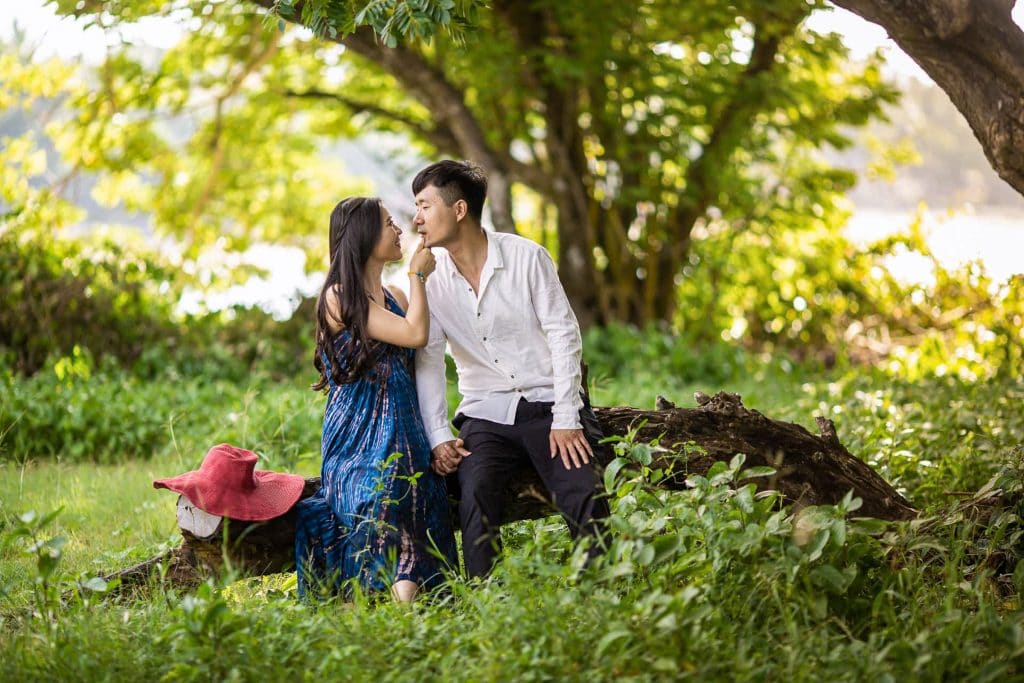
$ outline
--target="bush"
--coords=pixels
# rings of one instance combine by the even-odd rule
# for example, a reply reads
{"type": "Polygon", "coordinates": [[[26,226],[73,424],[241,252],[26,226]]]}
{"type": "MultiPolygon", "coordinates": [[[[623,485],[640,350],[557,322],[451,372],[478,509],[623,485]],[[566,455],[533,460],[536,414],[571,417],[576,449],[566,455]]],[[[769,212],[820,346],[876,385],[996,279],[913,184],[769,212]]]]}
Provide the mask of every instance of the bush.
{"type": "Polygon", "coordinates": [[[180,376],[204,376],[241,382],[258,368],[280,377],[292,377],[305,370],[313,378],[311,361],[313,301],[306,299],[288,322],[279,322],[260,310],[235,307],[203,315],[183,316],[175,311],[183,282],[176,272],[153,254],[116,244],[112,239],[84,240],[44,239],[34,233],[0,229],[0,286],[5,294],[4,306],[0,308],[0,350],[8,356],[7,367],[20,374],[31,375],[59,358],[72,356],[74,348],[86,351],[95,359],[110,357],[142,379],[159,377],[170,371],[180,376]]]}
{"type": "Polygon", "coordinates": [[[675,334],[652,324],[642,330],[630,325],[612,324],[602,328],[594,327],[585,331],[583,343],[585,359],[591,376],[595,381],[611,378],[663,392],[663,385],[684,384],[699,381],[715,385],[732,380],[748,363],[748,356],[741,348],[723,343],[702,343],[692,337],[675,334]]]}
{"type": "Polygon", "coordinates": [[[953,374],[965,379],[983,379],[998,373],[1013,376],[1024,373],[1024,275],[995,283],[977,262],[955,270],[946,270],[928,248],[919,219],[902,234],[895,234],[861,250],[842,235],[838,224],[825,224],[798,232],[760,225],[742,233],[715,229],[696,244],[693,260],[679,289],[679,304],[673,325],[697,343],[704,344],[725,340],[753,351],[787,355],[797,360],[817,359],[827,365],[848,360],[861,365],[881,364],[892,374],[912,378],[953,374]],[[933,283],[902,283],[888,270],[887,258],[912,253],[932,263],[933,283]]]}
{"type": "Polygon", "coordinates": [[[210,446],[225,441],[264,451],[277,469],[292,469],[300,459],[318,456],[323,397],[309,390],[307,382],[282,383],[267,375],[255,374],[236,380],[203,376],[182,376],[167,368],[146,379],[121,367],[109,356],[97,363],[86,349],[74,348],[70,356],[58,358],[27,379],[5,370],[0,381],[0,461],[21,463],[31,459],[58,457],[65,461],[113,463],[165,453],[172,449],[198,461],[210,446]]]}
{"type": "Polygon", "coordinates": [[[0,310],[0,345],[13,355],[14,369],[25,374],[35,373],[52,355],[68,355],[76,345],[114,356],[124,363],[139,357],[145,348],[179,332],[172,321],[172,300],[159,294],[160,283],[171,278],[154,260],[135,256],[108,240],[91,247],[79,241],[52,239],[48,241],[31,233],[8,230],[0,231],[0,284],[5,296],[4,306],[0,310]]]}

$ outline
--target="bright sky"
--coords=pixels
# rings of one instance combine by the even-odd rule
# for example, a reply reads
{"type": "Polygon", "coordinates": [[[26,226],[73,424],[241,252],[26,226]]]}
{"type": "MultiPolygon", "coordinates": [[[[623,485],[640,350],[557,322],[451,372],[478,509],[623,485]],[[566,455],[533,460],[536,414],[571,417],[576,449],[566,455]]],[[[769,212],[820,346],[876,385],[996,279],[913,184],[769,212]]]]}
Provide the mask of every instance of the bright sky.
{"type": "MultiPolygon", "coordinates": [[[[12,36],[15,24],[25,31],[30,42],[38,46],[38,56],[43,58],[56,55],[66,58],[81,56],[88,62],[98,62],[102,59],[108,40],[114,39],[98,27],[82,28],[73,18],[58,18],[52,7],[46,5],[45,0],[20,0],[16,5],[5,8],[4,17],[0,26],[0,36],[7,40],[12,36]]],[[[167,29],[166,21],[147,19],[121,31],[125,39],[158,47],[170,47],[176,42],[179,32],[167,29]]]]}
{"type": "Polygon", "coordinates": [[[891,71],[902,76],[912,76],[923,81],[931,80],[924,71],[889,38],[885,28],[867,21],[844,9],[836,8],[831,11],[820,11],[813,13],[806,22],[813,29],[820,32],[834,32],[840,34],[854,59],[864,58],[876,49],[881,48],[891,71]]]}

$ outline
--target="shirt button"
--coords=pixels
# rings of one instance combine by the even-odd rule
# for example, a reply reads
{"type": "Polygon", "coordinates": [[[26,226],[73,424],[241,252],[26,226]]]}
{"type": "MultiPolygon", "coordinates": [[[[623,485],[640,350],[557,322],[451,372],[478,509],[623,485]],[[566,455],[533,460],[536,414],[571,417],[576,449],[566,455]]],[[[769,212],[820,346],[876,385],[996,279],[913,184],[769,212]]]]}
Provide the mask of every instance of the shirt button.
{"type": "Polygon", "coordinates": [[[511,375],[511,378],[514,379],[515,379],[515,375],[511,375]]]}
{"type": "Polygon", "coordinates": [[[481,313],[479,312],[477,312],[477,317],[481,317],[481,313]]]}
{"type": "Polygon", "coordinates": [[[485,341],[487,341],[487,337],[483,337],[482,340],[483,341],[487,342],[485,341]]]}
{"type": "Polygon", "coordinates": [[[497,363],[500,361],[497,359],[495,359],[494,362],[497,363]]]}

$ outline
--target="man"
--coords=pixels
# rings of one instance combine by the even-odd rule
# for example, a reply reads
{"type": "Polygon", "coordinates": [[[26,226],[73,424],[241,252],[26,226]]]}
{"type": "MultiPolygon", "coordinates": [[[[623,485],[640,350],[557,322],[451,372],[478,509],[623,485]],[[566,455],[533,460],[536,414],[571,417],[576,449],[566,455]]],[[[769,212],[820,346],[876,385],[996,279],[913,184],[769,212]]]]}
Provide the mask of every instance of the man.
{"type": "Polygon", "coordinates": [[[414,222],[427,247],[438,247],[436,270],[426,285],[431,314],[430,336],[427,346],[417,353],[416,374],[420,406],[432,452],[432,467],[441,474],[457,476],[460,494],[459,507],[466,571],[472,578],[488,575],[499,553],[503,483],[526,463],[535,468],[574,536],[595,536],[591,554],[600,552],[602,520],[609,513],[592,460],[602,434],[592,410],[582,402],[580,362],[582,351],[580,331],[549,254],[541,246],[516,235],[483,231],[480,220],[488,186],[485,174],[473,163],[445,160],[423,169],[412,182],[417,206],[414,222]],[[452,423],[460,430],[456,440],[448,423],[444,367],[446,341],[455,360],[462,400],[452,423]]]}

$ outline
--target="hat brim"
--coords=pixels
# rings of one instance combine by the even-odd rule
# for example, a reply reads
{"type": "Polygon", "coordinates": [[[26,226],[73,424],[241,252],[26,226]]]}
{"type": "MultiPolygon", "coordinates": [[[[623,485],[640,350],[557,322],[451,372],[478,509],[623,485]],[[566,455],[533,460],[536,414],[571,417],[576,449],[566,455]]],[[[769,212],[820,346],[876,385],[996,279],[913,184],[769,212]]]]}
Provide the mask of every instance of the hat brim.
{"type": "Polygon", "coordinates": [[[228,491],[201,475],[199,469],[170,478],[153,480],[153,488],[164,488],[186,496],[196,507],[210,514],[246,521],[261,521],[278,517],[291,509],[300,498],[305,484],[305,479],[298,475],[259,470],[253,473],[254,487],[247,492],[228,491]]]}

